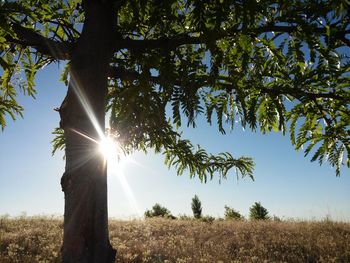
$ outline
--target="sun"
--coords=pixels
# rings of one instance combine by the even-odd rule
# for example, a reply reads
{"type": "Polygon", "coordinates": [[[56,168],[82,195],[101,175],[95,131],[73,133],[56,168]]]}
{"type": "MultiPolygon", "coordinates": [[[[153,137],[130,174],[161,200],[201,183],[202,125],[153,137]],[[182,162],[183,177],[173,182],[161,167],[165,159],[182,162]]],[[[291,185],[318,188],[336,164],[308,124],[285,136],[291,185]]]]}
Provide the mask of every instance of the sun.
{"type": "Polygon", "coordinates": [[[111,137],[107,136],[105,136],[99,143],[99,153],[102,154],[106,162],[107,166],[108,174],[111,175],[118,175],[122,174],[123,167],[126,160],[127,159],[122,150],[119,144],[116,140],[111,137]]]}
{"type": "Polygon", "coordinates": [[[116,158],[115,161],[117,161],[118,157],[118,152],[119,148],[117,142],[110,137],[105,137],[100,141],[99,146],[99,152],[103,155],[106,160],[111,160],[115,158],[116,158]]]}

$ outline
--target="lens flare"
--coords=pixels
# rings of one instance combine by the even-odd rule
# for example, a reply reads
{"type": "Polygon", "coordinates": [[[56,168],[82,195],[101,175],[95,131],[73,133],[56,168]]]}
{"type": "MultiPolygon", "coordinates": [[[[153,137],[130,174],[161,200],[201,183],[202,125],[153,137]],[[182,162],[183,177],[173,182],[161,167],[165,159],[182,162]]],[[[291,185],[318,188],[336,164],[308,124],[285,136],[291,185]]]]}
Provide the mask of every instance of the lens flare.
{"type": "MultiPolygon", "coordinates": [[[[107,160],[111,160],[115,157],[117,157],[119,148],[117,144],[112,138],[108,137],[104,137],[99,143],[99,150],[102,155],[103,153],[104,158],[107,160]]],[[[118,158],[114,160],[116,161],[118,158]]]]}
{"type": "Polygon", "coordinates": [[[132,189],[129,184],[126,175],[125,177],[124,169],[127,164],[135,162],[129,156],[125,156],[122,150],[117,141],[110,137],[104,137],[99,144],[99,150],[107,161],[107,170],[108,175],[117,178],[129,202],[130,206],[137,217],[141,217],[142,213],[139,207],[135,197],[132,189]]]}
{"type": "Polygon", "coordinates": [[[131,206],[135,212],[139,215],[141,215],[141,213],[137,203],[137,201],[124,173],[123,169],[126,163],[132,162],[130,158],[126,157],[122,149],[117,140],[113,137],[105,134],[105,133],[99,124],[89,101],[85,95],[84,90],[80,88],[79,81],[75,78],[71,76],[70,83],[72,88],[79,100],[83,108],[88,116],[96,131],[98,135],[98,138],[93,138],[81,132],[76,130],[72,130],[72,131],[97,144],[97,150],[95,154],[103,154],[105,161],[105,165],[107,165],[107,174],[110,176],[116,176],[121,184],[125,194],[127,197],[131,206]]]}

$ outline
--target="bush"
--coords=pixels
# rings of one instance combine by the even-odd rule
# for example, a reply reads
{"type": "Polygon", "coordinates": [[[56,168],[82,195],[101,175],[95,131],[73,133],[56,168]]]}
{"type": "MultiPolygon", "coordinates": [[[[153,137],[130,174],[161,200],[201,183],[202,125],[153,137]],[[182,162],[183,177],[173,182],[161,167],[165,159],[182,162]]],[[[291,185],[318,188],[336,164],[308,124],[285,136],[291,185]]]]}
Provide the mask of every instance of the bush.
{"type": "Polygon", "coordinates": [[[216,219],[214,217],[207,215],[208,216],[204,216],[200,218],[201,221],[207,223],[211,223],[216,219]]]}
{"type": "Polygon", "coordinates": [[[283,220],[281,218],[275,215],[273,215],[272,220],[275,221],[280,222],[283,220]]]}
{"type": "Polygon", "coordinates": [[[260,203],[261,202],[255,202],[253,206],[251,207],[250,208],[250,212],[249,216],[251,220],[266,220],[271,218],[268,216],[268,212],[266,208],[263,207],[260,203]]]}
{"type": "Polygon", "coordinates": [[[144,215],[145,215],[146,218],[159,217],[175,218],[167,208],[160,205],[161,204],[156,203],[152,208],[152,210],[146,210],[144,215]]]}
{"type": "Polygon", "coordinates": [[[239,212],[232,208],[228,206],[225,206],[225,211],[224,215],[226,220],[232,220],[230,219],[237,220],[241,220],[245,218],[239,213],[239,212]]]}
{"type": "Polygon", "coordinates": [[[196,194],[192,199],[192,203],[191,206],[193,213],[194,218],[198,219],[202,217],[202,209],[201,202],[196,194]]]}

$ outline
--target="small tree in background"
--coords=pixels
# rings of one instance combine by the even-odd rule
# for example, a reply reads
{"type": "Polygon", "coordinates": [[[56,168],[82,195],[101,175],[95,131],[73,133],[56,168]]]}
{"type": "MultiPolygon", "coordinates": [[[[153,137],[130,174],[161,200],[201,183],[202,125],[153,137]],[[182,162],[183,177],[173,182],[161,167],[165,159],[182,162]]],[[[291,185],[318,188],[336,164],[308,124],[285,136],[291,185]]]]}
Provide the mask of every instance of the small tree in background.
{"type": "Polygon", "coordinates": [[[229,207],[230,206],[225,206],[225,211],[224,215],[226,220],[234,219],[235,220],[240,220],[244,218],[240,213],[233,208],[229,207]]]}
{"type": "Polygon", "coordinates": [[[171,213],[167,208],[160,205],[161,204],[156,203],[152,208],[152,210],[146,210],[144,215],[145,215],[146,218],[159,217],[166,217],[173,218],[173,217],[171,213]]]}
{"type": "Polygon", "coordinates": [[[255,202],[250,208],[250,212],[249,216],[251,220],[266,220],[270,218],[268,215],[268,213],[267,209],[263,207],[260,203],[261,202],[255,202]]]}
{"type": "Polygon", "coordinates": [[[192,199],[192,203],[191,206],[193,213],[194,218],[198,219],[202,217],[202,209],[201,202],[196,194],[192,199]]]}

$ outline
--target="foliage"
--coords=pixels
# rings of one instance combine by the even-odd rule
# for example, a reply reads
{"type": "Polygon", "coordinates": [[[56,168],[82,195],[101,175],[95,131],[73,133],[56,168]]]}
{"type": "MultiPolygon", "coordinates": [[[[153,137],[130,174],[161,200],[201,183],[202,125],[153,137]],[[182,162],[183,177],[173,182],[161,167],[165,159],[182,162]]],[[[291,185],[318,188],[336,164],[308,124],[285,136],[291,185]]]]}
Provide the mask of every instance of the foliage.
{"type": "Polygon", "coordinates": [[[144,214],[146,218],[159,217],[163,217],[172,218],[171,212],[165,207],[161,206],[160,204],[156,203],[152,208],[151,210],[146,210],[144,214]]]}
{"type": "Polygon", "coordinates": [[[266,208],[263,207],[260,203],[261,202],[255,202],[254,205],[251,206],[249,210],[249,218],[252,220],[266,220],[271,218],[268,216],[268,212],[266,208]]]}
{"type": "MultiPolygon", "coordinates": [[[[350,129],[349,51],[350,43],[348,0],[294,0],[289,2],[266,0],[258,1],[250,0],[246,1],[232,0],[212,1],[192,0],[150,1],[132,0],[118,2],[114,9],[119,22],[115,30],[115,49],[110,61],[109,92],[107,110],[111,112],[110,125],[126,152],[151,148],[164,154],[166,164],[175,167],[180,175],[187,170],[191,177],[197,175],[204,182],[215,174],[225,179],[231,169],[244,176],[252,176],[254,163],[250,157],[235,157],[228,153],[210,155],[181,136],[181,126],[196,127],[197,116],[204,116],[209,124],[215,123],[222,134],[239,124],[243,127],[264,133],[274,131],[289,133],[291,142],[297,150],[304,150],[305,155],[311,155],[311,161],[329,162],[339,176],[342,163],[350,167],[350,129]]],[[[15,117],[22,114],[23,109],[18,103],[17,96],[19,91],[31,96],[35,95],[34,80],[36,72],[48,63],[61,60],[69,60],[81,35],[81,24],[84,20],[84,1],[74,0],[46,0],[8,1],[0,1],[0,64],[3,70],[0,85],[0,126],[5,127],[5,116],[15,117]]],[[[66,83],[69,77],[67,67],[61,76],[66,83]]]]}
{"type": "Polygon", "coordinates": [[[56,151],[61,150],[63,150],[65,148],[64,133],[63,129],[59,128],[55,128],[55,130],[51,133],[55,135],[55,137],[51,142],[53,146],[52,155],[54,155],[56,151]]]}
{"type": "Polygon", "coordinates": [[[194,218],[198,219],[202,217],[202,207],[201,202],[196,194],[192,199],[191,207],[192,209],[194,218]]]}
{"type": "Polygon", "coordinates": [[[208,223],[213,223],[215,221],[215,217],[208,215],[204,215],[206,216],[203,216],[199,219],[203,222],[208,223]]]}
{"type": "Polygon", "coordinates": [[[281,222],[283,220],[281,218],[275,215],[273,215],[272,220],[275,221],[281,222]]]}
{"type": "Polygon", "coordinates": [[[228,219],[241,220],[245,218],[237,211],[235,209],[228,206],[223,207],[225,208],[225,214],[224,212],[225,219],[228,219]]]}
{"type": "MultiPolygon", "coordinates": [[[[110,220],[110,238],[113,246],[118,249],[116,261],[125,263],[138,262],[150,263],[157,262],[181,262],[188,263],[195,262],[199,259],[206,262],[230,262],[234,261],[243,262],[258,262],[262,261],[271,262],[350,262],[350,223],[322,222],[302,222],[246,221],[215,221],[211,224],[202,223],[192,220],[167,220],[160,218],[155,218],[151,220],[134,220],[128,221],[110,220]]],[[[62,239],[62,220],[42,217],[32,218],[6,218],[0,217],[0,262],[61,262],[60,254],[62,239]]]]}

